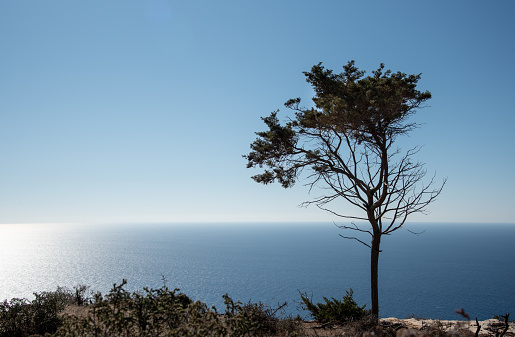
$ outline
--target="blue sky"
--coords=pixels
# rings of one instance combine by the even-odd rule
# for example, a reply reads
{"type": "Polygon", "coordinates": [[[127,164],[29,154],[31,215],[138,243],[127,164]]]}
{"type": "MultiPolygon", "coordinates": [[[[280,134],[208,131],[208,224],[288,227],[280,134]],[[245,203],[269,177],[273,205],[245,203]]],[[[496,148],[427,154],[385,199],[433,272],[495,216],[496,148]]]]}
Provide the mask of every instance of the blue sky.
{"type": "MultiPolygon", "coordinates": [[[[404,146],[425,145],[417,158],[426,163],[427,170],[449,180],[440,198],[430,206],[430,215],[412,217],[412,221],[493,222],[514,222],[514,113],[513,98],[515,71],[513,64],[515,24],[512,17],[515,9],[513,1],[247,1],[86,0],[0,1],[0,223],[75,222],[260,221],[339,221],[317,208],[299,208],[298,204],[313,197],[301,183],[289,190],[256,184],[249,177],[257,172],[247,169],[242,155],[247,153],[257,131],[265,129],[260,118],[279,108],[282,119],[288,114],[282,103],[297,96],[309,100],[312,92],[302,73],[318,62],[338,71],[350,59],[369,72],[384,62],[387,68],[408,73],[423,73],[419,88],[433,92],[429,107],[420,110],[413,120],[424,125],[399,143],[404,146]]],[[[338,212],[353,213],[353,207],[342,205],[338,212]]]]}

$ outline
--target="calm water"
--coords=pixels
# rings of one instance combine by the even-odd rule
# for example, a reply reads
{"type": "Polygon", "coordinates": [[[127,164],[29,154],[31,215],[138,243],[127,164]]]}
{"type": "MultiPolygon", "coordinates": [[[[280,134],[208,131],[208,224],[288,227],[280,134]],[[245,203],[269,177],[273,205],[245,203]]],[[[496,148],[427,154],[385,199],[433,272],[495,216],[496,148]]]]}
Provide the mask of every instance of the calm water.
{"type": "MultiPolygon", "coordinates": [[[[0,300],[21,297],[31,298],[34,291],[54,290],[58,285],[69,287],[79,284],[86,284],[104,293],[124,278],[128,280],[127,290],[138,290],[145,286],[158,287],[162,286],[161,275],[166,277],[169,288],[177,287],[192,298],[223,308],[222,294],[227,293],[234,299],[246,302],[250,300],[272,305],[288,301],[288,312],[296,314],[300,291],[312,294],[315,300],[321,300],[322,296],[340,298],[351,288],[358,303],[369,304],[369,250],[358,242],[342,239],[337,234],[343,232],[331,224],[243,224],[192,224],[44,225],[0,225],[0,300]]],[[[515,313],[515,268],[514,257],[515,225],[499,224],[412,224],[409,229],[426,232],[417,236],[403,230],[383,238],[380,260],[380,316],[385,317],[394,316],[402,318],[412,314],[429,318],[460,319],[453,311],[462,307],[473,316],[483,319],[491,318],[495,314],[515,313]]]]}

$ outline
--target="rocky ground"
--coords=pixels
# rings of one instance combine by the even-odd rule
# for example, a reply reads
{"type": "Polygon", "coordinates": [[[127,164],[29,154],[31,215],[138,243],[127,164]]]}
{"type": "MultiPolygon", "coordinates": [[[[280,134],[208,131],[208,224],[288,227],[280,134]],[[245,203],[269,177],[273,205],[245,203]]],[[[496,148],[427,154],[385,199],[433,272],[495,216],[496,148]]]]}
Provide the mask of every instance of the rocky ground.
{"type": "MultiPolygon", "coordinates": [[[[379,336],[414,337],[437,336],[475,336],[477,329],[476,321],[441,320],[419,319],[412,318],[408,319],[388,318],[380,319],[381,326],[367,332],[362,330],[365,327],[357,325],[349,327],[327,326],[321,325],[315,322],[302,322],[300,336],[326,337],[347,336],[362,336],[366,337],[379,336]]],[[[481,327],[478,336],[496,336],[496,333],[500,334],[504,329],[504,324],[498,320],[492,319],[478,322],[481,327]]],[[[510,323],[509,327],[504,336],[509,337],[515,336],[515,323],[510,323]]]]}
{"type": "MultiPolygon", "coordinates": [[[[447,332],[469,331],[473,334],[475,334],[477,330],[477,325],[475,320],[464,321],[452,320],[434,320],[410,318],[410,319],[385,318],[380,320],[389,325],[404,325],[407,329],[426,330],[439,328],[447,332]]],[[[501,333],[505,325],[497,319],[490,319],[488,320],[480,321],[478,322],[481,328],[479,331],[479,336],[486,336],[490,335],[495,336],[496,332],[501,333]]],[[[510,323],[507,331],[506,331],[505,336],[515,336],[515,323],[510,323]]],[[[402,336],[410,336],[409,334],[402,336]]]]}

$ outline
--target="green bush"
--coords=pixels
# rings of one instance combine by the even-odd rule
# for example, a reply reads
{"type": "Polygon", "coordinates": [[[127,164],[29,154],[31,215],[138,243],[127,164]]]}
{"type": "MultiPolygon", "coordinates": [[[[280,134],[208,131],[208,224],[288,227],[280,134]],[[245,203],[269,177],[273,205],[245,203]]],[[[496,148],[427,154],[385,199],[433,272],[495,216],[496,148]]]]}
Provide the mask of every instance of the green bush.
{"type": "Polygon", "coordinates": [[[239,302],[234,302],[229,296],[224,295],[226,309],[223,314],[219,314],[215,307],[209,308],[201,301],[193,302],[186,294],[178,293],[179,289],[170,290],[165,285],[158,289],[143,288],[142,292],[129,293],[124,288],[126,279],[119,285],[115,284],[108,294],[104,297],[98,292],[94,297],[92,303],[88,308],[87,317],[67,316],[63,325],[54,336],[57,337],[124,336],[210,336],[222,337],[229,336],[268,336],[281,330],[291,335],[295,333],[293,325],[278,324],[286,320],[279,320],[275,315],[277,310],[270,309],[259,303],[251,303],[243,305],[239,302]]]}
{"type": "Polygon", "coordinates": [[[335,298],[330,299],[323,297],[325,303],[318,303],[314,304],[310,298],[305,293],[301,293],[302,305],[303,303],[302,309],[309,311],[311,316],[317,321],[321,323],[331,323],[344,324],[353,321],[359,320],[370,315],[370,310],[365,309],[366,305],[362,306],[358,305],[353,298],[353,292],[351,288],[350,291],[346,291],[346,294],[341,301],[334,299],[335,298]]]}
{"type": "Polygon", "coordinates": [[[88,308],[87,317],[67,316],[63,326],[55,336],[158,336],[169,330],[178,328],[187,306],[193,301],[183,294],[177,294],[178,289],[170,290],[165,285],[158,289],[143,288],[142,292],[129,292],[124,289],[127,281],[123,280],[121,284],[115,284],[108,294],[104,298],[101,293],[95,294],[91,304],[88,308]]]}
{"type": "Polygon", "coordinates": [[[123,288],[128,283],[124,279],[121,284],[114,284],[112,289],[104,296],[100,293],[94,294],[91,298],[86,296],[87,286],[75,286],[74,291],[59,287],[55,292],[36,293],[33,301],[15,298],[0,304],[0,337],[52,336],[57,337],[99,337],[138,336],[142,337],[175,336],[237,337],[242,336],[294,336],[298,334],[299,324],[290,317],[278,319],[277,312],[287,305],[284,303],[275,310],[260,303],[243,303],[234,301],[228,296],[224,294],[225,308],[224,313],[218,313],[215,307],[209,308],[203,303],[199,301],[194,302],[178,289],[169,289],[164,281],[163,287],[156,289],[144,288],[140,291],[130,293],[123,288]],[[78,315],[62,314],[67,305],[83,306],[78,315]]]}
{"type": "Polygon", "coordinates": [[[63,288],[57,288],[57,291],[49,292],[34,293],[35,299],[31,301],[24,299],[14,298],[9,301],[6,300],[0,304],[0,337],[23,337],[33,335],[43,335],[47,333],[54,333],[61,326],[62,322],[60,314],[70,302],[71,294],[63,288]]]}
{"type": "Polygon", "coordinates": [[[6,300],[0,304],[0,337],[11,337],[28,336],[29,334],[28,328],[30,324],[31,317],[30,308],[30,303],[25,299],[14,298],[9,301],[6,300]]]}
{"type": "Polygon", "coordinates": [[[290,335],[296,335],[299,329],[299,324],[290,316],[278,318],[277,313],[283,309],[288,304],[285,302],[276,309],[265,306],[262,302],[242,304],[241,302],[234,302],[229,296],[224,295],[226,308],[224,316],[224,319],[231,336],[274,336],[279,334],[290,335]]]}

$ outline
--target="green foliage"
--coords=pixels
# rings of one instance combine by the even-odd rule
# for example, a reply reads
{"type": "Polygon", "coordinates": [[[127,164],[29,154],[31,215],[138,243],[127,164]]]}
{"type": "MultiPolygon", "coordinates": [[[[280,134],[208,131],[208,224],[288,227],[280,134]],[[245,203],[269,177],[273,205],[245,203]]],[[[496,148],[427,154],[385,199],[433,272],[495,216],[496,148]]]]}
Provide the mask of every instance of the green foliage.
{"type": "Polygon", "coordinates": [[[305,167],[315,172],[332,172],[352,176],[351,171],[347,172],[337,165],[340,153],[347,143],[351,149],[357,144],[364,146],[367,150],[379,153],[389,147],[396,136],[407,133],[418,125],[410,123],[406,120],[431,97],[431,93],[418,91],[416,87],[421,75],[409,75],[384,69],[384,63],[368,77],[357,68],[353,60],[343,67],[344,72],[335,75],[331,69],[325,69],[321,63],[313,66],[310,72],[304,72],[307,81],[315,89],[314,108],[305,108],[300,105],[301,98],[290,99],[284,105],[294,111],[296,116],[283,126],[279,122],[276,110],[270,116],[262,118],[269,130],[256,133],[258,137],[251,145],[252,151],[243,157],[248,160],[247,167],[269,167],[263,173],[252,177],[257,182],[267,184],[277,181],[285,188],[292,186],[305,167]]]}
{"type": "Polygon", "coordinates": [[[89,307],[87,318],[67,316],[64,325],[55,336],[157,336],[162,335],[165,331],[174,329],[178,327],[187,307],[193,301],[183,294],[177,294],[178,289],[170,290],[165,285],[158,289],[143,288],[143,292],[129,292],[124,289],[127,281],[123,280],[121,284],[115,284],[108,294],[104,297],[98,292],[94,297],[93,302],[89,307]]]}
{"type": "MultiPolygon", "coordinates": [[[[432,97],[430,93],[416,90],[417,83],[422,75],[408,75],[401,72],[384,71],[384,63],[369,76],[364,77],[365,73],[357,68],[354,61],[350,61],[344,68],[344,73],[334,74],[332,70],[324,68],[320,63],[312,67],[311,72],[305,72],[306,79],[315,89],[316,95],[313,100],[317,109],[304,110],[298,117],[299,125],[306,127],[321,127],[336,126],[339,132],[347,133],[352,137],[371,144],[375,144],[377,136],[386,138],[409,131],[413,125],[405,124],[405,119],[426,101],[432,97]]],[[[286,105],[290,107],[298,102],[289,100],[286,105]]]]}
{"type": "Polygon", "coordinates": [[[28,328],[29,328],[31,319],[30,304],[26,299],[12,298],[9,302],[6,300],[0,304],[0,337],[7,337],[11,336],[15,337],[22,336],[28,336],[29,334],[28,328]]]}
{"type": "Polygon", "coordinates": [[[313,318],[320,323],[331,323],[344,324],[353,321],[360,320],[370,315],[370,310],[365,309],[366,305],[362,306],[358,305],[353,298],[353,292],[351,288],[350,291],[346,291],[346,294],[341,301],[334,299],[335,298],[330,299],[323,297],[325,303],[318,303],[314,304],[310,298],[305,294],[300,293],[303,304],[304,304],[303,309],[308,310],[313,318]]]}
{"type": "Polygon", "coordinates": [[[281,333],[288,335],[296,335],[298,328],[298,324],[289,316],[285,318],[278,318],[276,313],[286,306],[286,302],[275,309],[266,306],[260,302],[243,304],[239,302],[235,302],[228,296],[224,294],[224,300],[226,307],[224,318],[231,336],[269,336],[281,333]]]}
{"type": "Polygon", "coordinates": [[[179,293],[179,289],[170,290],[166,285],[166,279],[162,288],[156,289],[145,288],[141,291],[131,293],[124,289],[127,281],[123,280],[121,284],[114,284],[109,293],[104,296],[100,293],[96,293],[90,298],[86,296],[87,286],[81,285],[76,286],[73,291],[60,287],[54,292],[35,293],[35,299],[31,301],[16,298],[0,303],[0,337],[52,336],[57,337],[93,337],[144,336],[148,337],[167,336],[269,336],[273,334],[295,335],[299,325],[291,318],[279,319],[276,314],[286,303],[274,310],[265,306],[261,302],[244,304],[235,302],[228,296],[224,294],[225,312],[219,315],[215,307],[210,308],[200,301],[193,302],[186,294],[179,293]],[[83,306],[83,315],[62,314],[67,305],[83,306]]]}
{"type": "Polygon", "coordinates": [[[24,299],[14,298],[9,301],[6,300],[0,304],[0,337],[21,337],[39,334],[53,333],[61,326],[62,322],[60,314],[64,309],[66,305],[70,304],[71,294],[63,288],[59,288],[55,291],[49,292],[34,293],[35,299],[31,301],[24,299]]]}
{"type": "Polygon", "coordinates": [[[54,336],[59,337],[74,337],[107,336],[111,337],[126,336],[243,336],[268,336],[279,331],[292,335],[295,331],[293,324],[279,324],[285,320],[278,319],[275,315],[277,311],[267,308],[261,303],[255,304],[251,303],[243,305],[239,302],[234,302],[229,296],[223,295],[226,307],[224,314],[219,314],[215,307],[209,308],[203,303],[199,301],[193,302],[186,294],[178,293],[179,289],[170,290],[165,285],[158,289],[143,288],[143,292],[128,293],[124,288],[126,280],[119,285],[115,284],[108,294],[104,297],[99,293],[95,295],[86,317],[67,316],[63,325],[54,336]]]}

